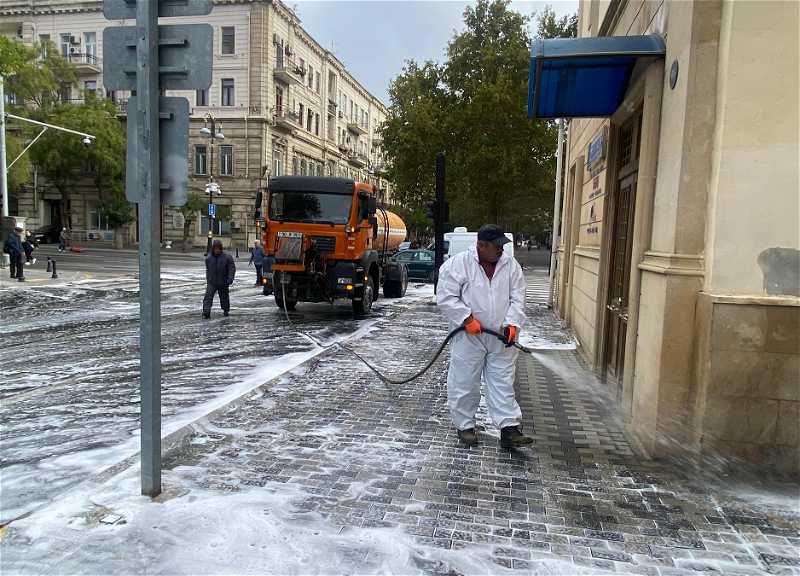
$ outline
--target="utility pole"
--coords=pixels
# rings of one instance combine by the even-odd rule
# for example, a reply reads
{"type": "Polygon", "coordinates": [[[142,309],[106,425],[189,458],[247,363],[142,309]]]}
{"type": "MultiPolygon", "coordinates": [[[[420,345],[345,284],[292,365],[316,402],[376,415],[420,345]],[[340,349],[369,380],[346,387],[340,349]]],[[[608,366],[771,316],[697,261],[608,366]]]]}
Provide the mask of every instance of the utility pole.
{"type": "MultiPolygon", "coordinates": [[[[8,172],[6,164],[6,122],[4,104],[4,78],[0,74],[0,169],[0,175],[2,179],[0,186],[2,190],[2,217],[9,217],[8,196],[7,182],[8,178],[8,172]]],[[[4,253],[3,256],[3,268],[10,266],[10,256],[4,253]]]]}
{"type": "Polygon", "coordinates": [[[554,294],[555,269],[558,245],[558,236],[560,220],[561,194],[561,182],[564,133],[564,120],[559,118],[558,123],[557,166],[555,196],[553,218],[550,263],[548,293],[548,307],[553,308],[554,294]]]}
{"type": "Polygon", "coordinates": [[[153,497],[161,493],[161,394],[160,235],[161,203],[179,206],[185,205],[188,191],[188,102],[185,98],[159,97],[161,90],[206,90],[211,86],[213,29],[209,24],[158,26],[158,17],[205,15],[212,11],[212,0],[194,0],[182,3],[165,0],[103,0],[104,18],[111,20],[135,20],[135,26],[109,26],[103,31],[104,58],[103,81],[108,90],[136,90],[137,95],[129,100],[129,108],[135,115],[135,121],[129,121],[127,133],[126,199],[139,205],[140,368],[141,420],[141,494],[153,497]]]}

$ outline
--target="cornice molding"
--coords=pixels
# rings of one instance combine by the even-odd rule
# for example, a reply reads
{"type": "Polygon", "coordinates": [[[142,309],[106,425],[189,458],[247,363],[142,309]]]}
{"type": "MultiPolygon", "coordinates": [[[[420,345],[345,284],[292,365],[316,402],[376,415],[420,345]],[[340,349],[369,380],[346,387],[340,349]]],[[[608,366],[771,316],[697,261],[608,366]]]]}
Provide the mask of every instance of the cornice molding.
{"type": "Polygon", "coordinates": [[[640,270],[666,275],[704,277],[705,273],[704,260],[704,255],[695,255],[677,254],[648,251],[645,255],[643,262],[638,265],[640,270]]]}

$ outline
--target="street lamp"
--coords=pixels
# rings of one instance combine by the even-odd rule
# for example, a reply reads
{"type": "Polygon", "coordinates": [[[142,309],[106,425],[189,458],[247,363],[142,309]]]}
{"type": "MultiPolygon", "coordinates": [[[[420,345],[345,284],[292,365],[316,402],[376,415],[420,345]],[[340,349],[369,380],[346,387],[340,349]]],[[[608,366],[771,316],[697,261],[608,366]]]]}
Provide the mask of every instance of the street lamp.
{"type": "MultiPolygon", "coordinates": [[[[8,206],[8,192],[7,188],[8,174],[10,169],[13,165],[49,128],[74,134],[84,136],[83,143],[86,147],[90,146],[95,136],[81,132],[42,122],[32,120],[7,113],[5,112],[4,79],[0,74],[0,174],[3,178],[0,182],[0,196],[2,200],[2,216],[6,217],[10,216],[8,206]],[[34,138],[12,162],[7,165],[6,150],[6,140],[5,135],[7,118],[11,118],[16,120],[33,124],[43,127],[42,131],[34,138]]],[[[3,266],[8,267],[8,255],[3,255],[3,266]]]]}
{"type": "MultiPolygon", "coordinates": [[[[213,204],[213,196],[214,192],[220,193],[218,185],[213,182],[213,171],[214,161],[213,156],[214,140],[224,140],[224,136],[221,131],[223,122],[207,112],[204,117],[204,126],[200,131],[201,134],[209,138],[210,146],[209,182],[205,190],[209,197],[209,206],[213,204]]],[[[209,226],[206,255],[212,252],[213,225],[214,216],[209,209],[209,226]]]]}

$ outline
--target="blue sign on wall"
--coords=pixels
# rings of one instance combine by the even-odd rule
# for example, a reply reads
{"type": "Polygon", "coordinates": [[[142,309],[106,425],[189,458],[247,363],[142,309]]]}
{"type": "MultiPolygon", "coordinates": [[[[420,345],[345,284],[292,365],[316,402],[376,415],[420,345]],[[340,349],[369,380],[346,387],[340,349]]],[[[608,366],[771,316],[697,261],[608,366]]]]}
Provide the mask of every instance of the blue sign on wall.
{"type": "Polygon", "coordinates": [[[209,204],[208,207],[208,213],[210,217],[215,217],[215,204],[209,204]]]}
{"type": "Polygon", "coordinates": [[[604,126],[600,132],[590,144],[589,146],[588,159],[588,167],[590,170],[605,158],[607,146],[607,126],[604,126]]]}

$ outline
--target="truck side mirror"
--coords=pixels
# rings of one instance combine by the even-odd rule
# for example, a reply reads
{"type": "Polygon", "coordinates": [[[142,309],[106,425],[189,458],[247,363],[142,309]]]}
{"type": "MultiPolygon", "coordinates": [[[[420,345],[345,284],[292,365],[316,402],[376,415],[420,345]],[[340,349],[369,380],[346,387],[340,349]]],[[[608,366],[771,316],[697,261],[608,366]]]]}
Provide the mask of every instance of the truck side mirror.
{"type": "Polygon", "coordinates": [[[376,197],[372,196],[370,196],[368,202],[368,213],[372,215],[376,213],[377,209],[377,201],[376,197]]]}
{"type": "Polygon", "coordinates": [[[256,194],[254,206],[254,220],[257,221],[261,218],[261,213],[260,209],[262,205],[263,201],[263,192],[259,189],[256,194]]]}
{"type": "Polygon", "coordinates": [[[378,221],[377,217],[373,216],[372,216],[368,218],[368,222],[372,228],[373,232],[373,240],[377,239],[378,233],[377,229],[378,221]]]}

